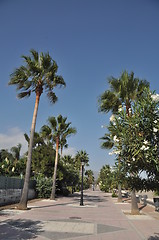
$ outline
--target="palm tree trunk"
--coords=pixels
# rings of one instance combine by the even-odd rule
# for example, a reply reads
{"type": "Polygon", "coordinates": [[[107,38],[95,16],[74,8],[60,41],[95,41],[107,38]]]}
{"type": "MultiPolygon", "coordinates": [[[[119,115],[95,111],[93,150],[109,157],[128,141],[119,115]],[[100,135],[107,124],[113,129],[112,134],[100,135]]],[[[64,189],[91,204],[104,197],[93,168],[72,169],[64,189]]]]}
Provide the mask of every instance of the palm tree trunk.
{"type": "Polygon", "coordinates": [[[40,97],[40,94],[37,93],[36,96],[36,98],[34,110],[32,122],[30,135],[30,139],[28,151],[28,155],[26,169],[24,184],[21,198],[20,202],[18,206],[18,209],[22,210],[26,210],[27,208],[28,194],[29,188],[29,184],[31,168],[32,153],[32,149],[34,136],[36,121],[38,109],[40,97]]]}
{"type": "MultiPolygon", "coordinates": [[[[121,187],[120,180],[118,183],[118,202],[122,202],[122,198],[121,187]]],[[[119,174],[119,178],[121,178],[121,166],[120,157],[118,157],[118,164],[119,174]]]]}
{"type": "Polygon", "coordinates": [[[131,193],[131,214],[135,215],[139,215],[139,210],[137,202],[136,194],[135,193],[135,189],[133,189],[131,193]]]}
{"type": "Polygon", "coordinates": [[[59,143],[59,139],[57,136],[56,141],[56,152],[55,163],[54,167],[53,182],[52,189],[50,198],[51,200],[55,200],[55,196],[56,184],[56,178],[57,172],[58,158],[59,143]]]}
{"type": "Polygon", "coordinates": [[[121,184],[119,182],[118,187],[118,202],[122,202],[122,197],[121,188],[121,184]]]}

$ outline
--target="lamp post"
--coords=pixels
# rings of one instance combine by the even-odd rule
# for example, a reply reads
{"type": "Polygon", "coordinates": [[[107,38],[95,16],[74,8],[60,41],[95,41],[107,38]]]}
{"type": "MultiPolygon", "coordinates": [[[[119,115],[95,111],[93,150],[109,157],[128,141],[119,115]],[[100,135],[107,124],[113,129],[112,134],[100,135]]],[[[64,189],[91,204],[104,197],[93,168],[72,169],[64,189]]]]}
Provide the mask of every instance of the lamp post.
{"type": "Polygon", "coordinates": [[[81,193],[80,206],[81,206],[85,205],[83,203],[83,178],[84,166],[84,162],[82,158],[81,162],[82,170],[82,175],[81,188],[81,193]]]}

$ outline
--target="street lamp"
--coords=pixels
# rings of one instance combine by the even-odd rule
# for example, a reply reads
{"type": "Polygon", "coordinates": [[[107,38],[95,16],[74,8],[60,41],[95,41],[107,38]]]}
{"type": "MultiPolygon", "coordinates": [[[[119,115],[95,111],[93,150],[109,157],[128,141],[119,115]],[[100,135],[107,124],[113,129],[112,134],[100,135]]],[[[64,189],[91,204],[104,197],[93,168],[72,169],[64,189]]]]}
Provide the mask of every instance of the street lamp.
{"type": "Polygon", "coordinates": [[[82,170],[82,176],[81,189],[81,193],[80,206],[81,206],[85,205],[83,203],[83,179],[84,165],[85,163],[82,158],[81,162],[82,170]]]}

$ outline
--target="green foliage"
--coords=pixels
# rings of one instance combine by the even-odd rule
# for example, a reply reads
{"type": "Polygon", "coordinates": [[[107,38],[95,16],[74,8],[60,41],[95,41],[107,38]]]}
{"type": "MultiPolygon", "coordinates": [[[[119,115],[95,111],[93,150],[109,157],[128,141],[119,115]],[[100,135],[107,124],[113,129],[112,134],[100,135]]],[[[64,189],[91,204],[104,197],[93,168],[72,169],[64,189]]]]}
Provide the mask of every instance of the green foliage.
{"type": "Polygon", "coordinates": [[[126,71],[123,71],[120,77],[118,78],[111,77],[107,80],[110,86],[110,90],[106,90],[103,94],[102,93],[99,99],[99,111],[107,113],[107,112],[111,111],[116,114],[117,113],[120,106],[124,104],[127,108],[127,109],[131,107],[131,102],[135,100],[140,98],[142,94],[145,87],[149,89],[149,83],[145,80],[138,80],[140,79],[134,77],[134,73],[132,71],[130,74],[126,71]]]}
{"type": "Polygon", "coordinates": [[[39,174],[36,179],[36,191],[39,198],[49,198],[51,193],[52,183],[52,178],[50,177],[48,178],[43,175],[44,174],[39,174]]]}
{"type": "Polygon", "coordinates": [[[81,168],[81,164],[83,161],[84,165],[89,166],[89,156],[85,150],[80,150],[80,152],[79,150],[75,156],[75,165],[76,169],[80,170],[81,168]]]}
{"type": "Polygon", "coordinates": [[[10,151],[4,149],[0,150],[0,173],[1,175],[10,176],[20,176],[22,173],[24,176],[25,170],[26,159],[25,157],[21,157],[20,159],[20,154],[21,144],[18,144],[18,146],[12,147],[10,151]]]}
{"type": "MultiPolygon", "coordinates": [[[[79,182],[79,171],[75,166],[75,160],[72,156],[68,155],[66,156],[65,156],[61,159],[60,164],[61,164],[61,168],[60,168],[62,172],[63,172],[63,176],[62,183],[63,185],[68,187],[70,186],[74,188],[74,190],[75,190],[79,182]]],[[[60,165],[58,166],[60,167],[60,165]]]]}
{"type": "Polygon", "coordinates": [[[114,141],[113,149],[112,153],[116,154],[117,165],[120,167],[120,171],[126,175],[129,188],[138,190],[147,189],[151,189],[152,190],[157,188],[159,181],[158,174],[159,176],[159,162],[158,158],[159,154],[159,144],[158,146],[159,138],[159,102],[153,100],[155,95],[151,93],[149,89],[145,89],[142,93],[142,97],[132,104],[128,114],[124,105],[123,107],[122,107],[114,119],[110,124],[108,128],[112,141],[114,141]],[[147,176],[144,180],[141,174],[143,171],[147,176]]]}
{"type": "Polygon", "coordinates": [[[92,170],[87,170],[85,173],[87,185],[87,189],[88,188],[93,184],[94,184],[94,174],[92,170]]]}
{"type": "Polygon", "coordinates": [[[118,196],[113,190],[112,196],[113,198],[117,198],[118,196]]]}
{"type": "Polygon", "coordinates": [[[45,175],[47,177],[52,177],[53,173],[53,169],[55,156],[55,150],[53,148],[52,144],[48,144],[42,143],[44,144],[40,145],[33,149],[32,156],[32,171],[36,174],[40,174],[38,173],[45,175]]]}
{"type": "Polygon", "coordinates": [[[30,56],[25,56],[23,55],[22,57],[24,61],[24,65],[22,65],[14,71],[11,75],[10,80],[8,84],[11,85],[16,85],[16,90],[19,92],[17,96],[19,98],[29,97],[33,91],[34,92],[41,94],[43,92],[43,88],[44,88],[51,103],[55,103],[57,100],[57,98],[54,92],[54,88],[57,86],[64,86],[66,85],[63,78],[61,76],[57,75],[58,67],[56,63],[51,57],[48,53],[39,53],[33,49],[31,49],[30,52],[30,56]]]}
{"type": "Polygon", "coordinates": [[[105,165],[105,167],[104,165],[100,171],[98,180],[99,186],[101,191],[109,192],[109,191],[111,188],[113,176],[113,174],[109,165],[105,165]]]}

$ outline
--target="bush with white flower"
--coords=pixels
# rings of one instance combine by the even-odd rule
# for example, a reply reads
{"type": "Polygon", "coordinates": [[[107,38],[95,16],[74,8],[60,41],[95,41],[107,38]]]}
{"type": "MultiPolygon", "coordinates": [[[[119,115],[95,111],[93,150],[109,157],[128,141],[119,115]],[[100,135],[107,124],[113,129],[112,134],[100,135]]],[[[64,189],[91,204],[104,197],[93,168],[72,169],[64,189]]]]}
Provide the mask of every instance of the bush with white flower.
{"type": "Polygon", "coordinates": [[[131,188],[135,188],[136,190],[144,188],[149,188],[154,189],[159,187],[159,122],[159,95],[155,95],[155,99],[149,89],[145,89],[142,98],[132,104],[128,114],[121,108],[113,122],[114,123],[110,122],[108,129],[114,143],[113,150],[110,154],[116,154],[117,161],[120,157],[120,163],[122,172],[124,172],[127,177],[131,179],[131,181],[128,180],[131,188]],[[148,178],[144,180],[141,177],[141,172],[145,172],[148,178]]]}

